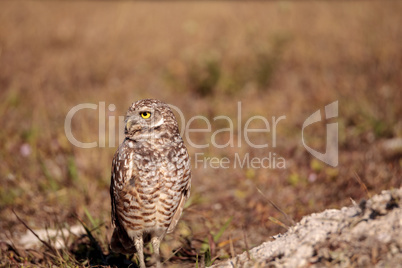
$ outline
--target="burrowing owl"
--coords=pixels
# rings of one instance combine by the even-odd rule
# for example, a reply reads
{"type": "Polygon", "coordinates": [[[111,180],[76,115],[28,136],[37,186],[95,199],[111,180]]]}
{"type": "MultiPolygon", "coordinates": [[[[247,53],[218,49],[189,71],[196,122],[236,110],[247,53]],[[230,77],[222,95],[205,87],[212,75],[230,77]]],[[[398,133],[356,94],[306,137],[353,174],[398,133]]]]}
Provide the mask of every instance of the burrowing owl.
{"type": "Polygon", "coordinates": [[[158,100],[147,99],[134,102],[126,113],[125,122],[125,139],[115,154],[112,165],[110,193],[112,208],[112,221],[115,227],[111,242],[111,250],[125,254],[137,252],[140,262],[141,268],[145,267],[143,252],[144,242],[151,241],[155,253],[157,257],[157,265],[160,266],[159,247],[164,235],[173,231],[181,215],[185,203],[190,193],[190,183],[191,179],[190,160],[187,150],[180,135],[177,122],[173,113],[168,105],[158,100]]]}

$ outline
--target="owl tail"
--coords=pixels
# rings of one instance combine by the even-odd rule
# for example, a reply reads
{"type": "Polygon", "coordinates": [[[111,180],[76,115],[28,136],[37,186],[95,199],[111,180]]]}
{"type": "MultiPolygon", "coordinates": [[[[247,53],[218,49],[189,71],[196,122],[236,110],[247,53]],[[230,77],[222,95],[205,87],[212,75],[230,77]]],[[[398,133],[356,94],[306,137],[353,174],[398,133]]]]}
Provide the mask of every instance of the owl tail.
{"type": "Polygon", "coordinates": [[[117,253],[126,254],[132,254],[136,252],[136,250],[132,240],[128,237],[127,233],[123,230],[119,230],[118,226],[114,230],[111,240],[110,245],[111,250],[117,253]]]}

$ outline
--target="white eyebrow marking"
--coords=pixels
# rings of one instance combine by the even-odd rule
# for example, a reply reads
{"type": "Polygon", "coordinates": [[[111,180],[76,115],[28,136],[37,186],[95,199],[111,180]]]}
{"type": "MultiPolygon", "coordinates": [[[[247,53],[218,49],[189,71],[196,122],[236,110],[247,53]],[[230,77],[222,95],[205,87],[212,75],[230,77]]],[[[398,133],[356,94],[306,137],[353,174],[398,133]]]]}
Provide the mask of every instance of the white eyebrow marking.
{"type": "Polygon", "coordinates": [[[164,122],[163,116],[154,126],[155,127],[162,125],[164,122]]]}

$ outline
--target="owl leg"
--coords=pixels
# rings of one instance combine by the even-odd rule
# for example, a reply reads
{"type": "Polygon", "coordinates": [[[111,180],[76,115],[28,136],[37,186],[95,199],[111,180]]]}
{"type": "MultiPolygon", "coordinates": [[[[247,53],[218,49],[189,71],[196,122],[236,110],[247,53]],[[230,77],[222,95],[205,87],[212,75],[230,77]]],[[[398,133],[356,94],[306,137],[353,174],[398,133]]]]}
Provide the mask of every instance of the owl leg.
{"type": "Polygon", "coordinates": [[[143,247],[143,239],[142,235],[141,235],[134,238],[134,244],[137,251],[138,256],[140,263],[140,268],[146,268],[144,260],[143,247]]]}
{"type": "Polygon", "coordinates": [[[160,245],[162,238],[157,236],[153,236],[151,241],[154,252],[154,253],[156,256],[157,266],[155,267],[159,268],[161,267],[160,254],[160,245]]]}

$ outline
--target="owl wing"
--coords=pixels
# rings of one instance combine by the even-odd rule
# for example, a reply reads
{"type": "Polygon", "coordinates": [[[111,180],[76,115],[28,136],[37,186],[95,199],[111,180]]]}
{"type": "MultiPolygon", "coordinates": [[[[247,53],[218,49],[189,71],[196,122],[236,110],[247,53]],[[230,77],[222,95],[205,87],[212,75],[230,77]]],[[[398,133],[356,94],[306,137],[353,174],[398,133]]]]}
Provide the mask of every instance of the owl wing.
{"type": "Polygon", "coordinates": [[[112,210],[111,211],[112,224],[113,226],[117,226],[118,225],[117,221],[116,208],[116,204],[117,200],[115,200],[119,198],[119,195],[116,188],[117,184],[120,184],[119,181],[125,179],[123,178],[117,178],[119,177],[121,173],[120,173],[115,169],[117,169],[118,161],[118,150],[115,154],[112,162],[111,177],[110,189],[111,203],[112,210]]]}
{"type": "Polygon", "coordinates": [[[181,197],[179,203],[179,204],[172,218],[172,220],[168,228],[167,233],[172,233],[175,228],[180,218],[185,204],[190,195],[191,183],[191,172],[189,167],[187,167],[183,177],[184,180],[187,180],[186,185],[185,183],[184,188],[181,193],[181,197]]]}
{"type": "Polygon", "coordinates": [[[127,178],[127,171],[128,169],[125,165],[125,161],[121,159],[120,150],[115,153],[112,163],[111,180],[110,188],[111,204],[112,209],[111,214],[112,220],[112,224],[115,228],[112,237],[110,245],[112,250],[115,252],[125,254],[130,254],[136,252],[135,248],[125,229],[120,222],[120,220],[117,211],[121,204],[121,196],[124,196],[124,192],[123,187],[127,178]]]}
{"type": "Polygon", "coordinates": [[[110,187],[111,205],[112,209],[111,213],[113,225],[118,227],[120,222],[118,210],[119,211],[123,210],[124,207],[122,203],[123,201],[122,199],[127,193],[132,188],[127,185],[127,182],[134,181],[136,173],[127,165],[129,158],[130,152],[124,147],[120,147],[115,154],[112,162],[111,181],[110,187]]]}

